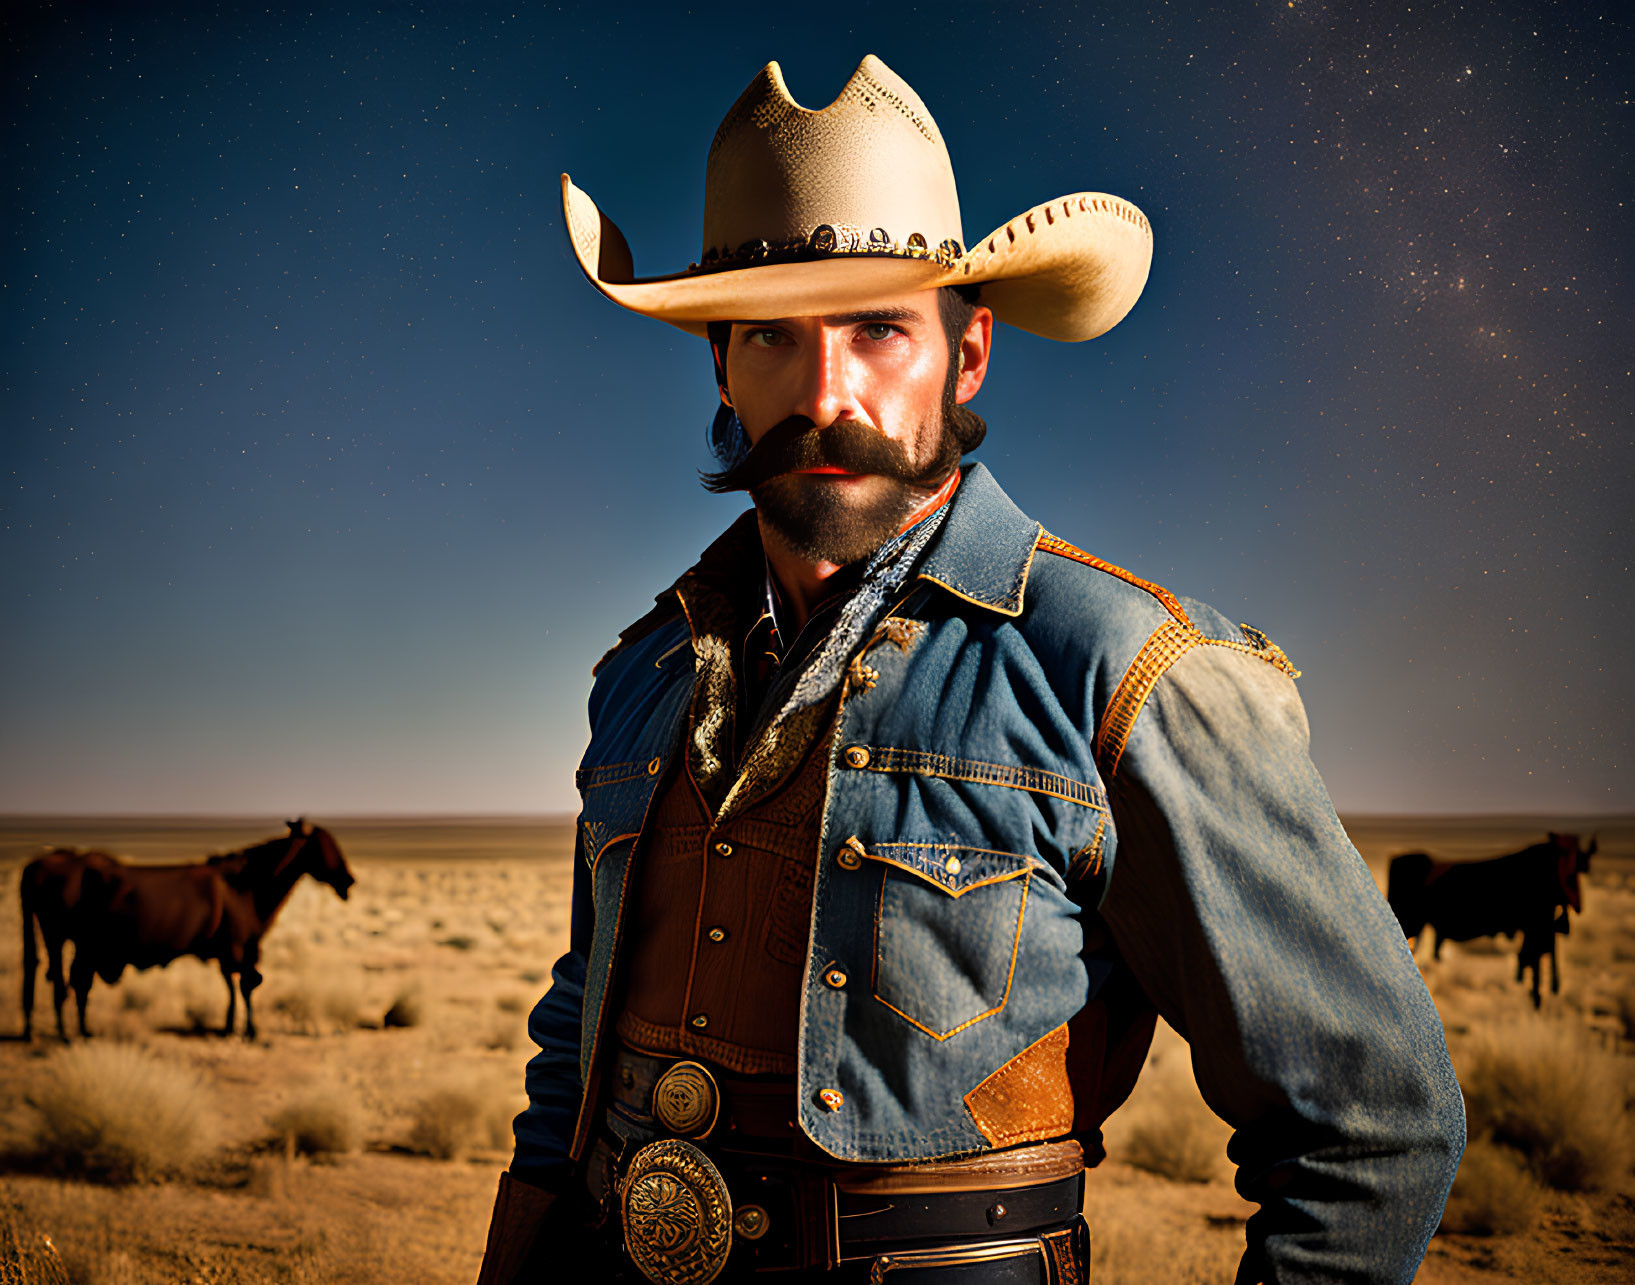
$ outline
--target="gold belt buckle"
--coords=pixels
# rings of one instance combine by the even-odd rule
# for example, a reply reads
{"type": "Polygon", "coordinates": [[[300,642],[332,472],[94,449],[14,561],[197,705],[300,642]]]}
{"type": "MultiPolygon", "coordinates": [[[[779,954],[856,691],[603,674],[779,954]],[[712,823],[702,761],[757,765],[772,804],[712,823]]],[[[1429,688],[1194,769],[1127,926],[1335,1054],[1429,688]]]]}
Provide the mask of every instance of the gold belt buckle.
{"type": "Polygon", "coordinates": [[[707,1156],[691,1143],[678,1139],[667,1139],[647,1145],[635,1153],[620,1187],[620,1205],[626,1250],[641,1273],[656,1285],[707,1285],[722,1271],[732,1245],[733,1206],[725,1180],[707,1156]]]}
{"type": "Polygon", "coordinates": [[[667,1130],[678,1137],[696,1139],[705,1137],[715,1125],[719,1113],[720,1092],[709,1070],[698,1062],[680,1061],[666,1069],[653,1086],[652,1114],[667,1130]]]}

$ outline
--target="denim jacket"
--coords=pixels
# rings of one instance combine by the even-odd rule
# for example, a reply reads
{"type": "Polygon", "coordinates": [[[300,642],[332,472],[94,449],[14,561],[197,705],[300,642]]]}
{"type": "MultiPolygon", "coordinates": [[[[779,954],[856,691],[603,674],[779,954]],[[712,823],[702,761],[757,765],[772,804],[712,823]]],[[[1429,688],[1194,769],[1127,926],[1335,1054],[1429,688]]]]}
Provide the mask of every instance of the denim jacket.
{"type": "MultiPolygon", "coordinates": [[[[808,1138],[829,1155],[856,1162],[902,1162],[992,1149],[966,1095],[1126,977],[1189,1042],[1203,1097],[1236,1130],[1229,1148],[1241,1194],[1256,1203],[1241,1280],[1409,1281],[1434,1230],[1464,1142],[1463,1110],[1440,1023],[1399,927],[1338,821],[1308,752],[1308,730],[1287,657],[1262,635],[1049,536],[1013,504],[982,465],[971,466],[915,576],[853,659],[840,697],[816,867],[799,1031],[798,1122],[808,1138]]],[[[694,674],[687,615],[661,598],[656,625],[623,643],[601,664],[590,700],[591,739],[580,769],[571,945],[530,1019],[529,1108],[516,1120],[516,1173],[558,1185],[586,1147],[611,1021],[622,924],[648,809],[668,765],[682,752],[694,674]]]]}

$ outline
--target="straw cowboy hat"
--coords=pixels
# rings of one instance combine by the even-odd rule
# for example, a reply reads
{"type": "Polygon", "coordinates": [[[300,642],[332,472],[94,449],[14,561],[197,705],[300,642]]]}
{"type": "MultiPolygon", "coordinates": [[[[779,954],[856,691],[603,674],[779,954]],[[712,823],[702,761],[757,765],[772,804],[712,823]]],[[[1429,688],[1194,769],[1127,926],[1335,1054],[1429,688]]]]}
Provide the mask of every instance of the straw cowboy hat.
{"type": "Polygon", "coordinates": [[[667,276],[637,278],[626,239],[586,194],[562,174],[565,217],[575,256],[595,287],[621,306],[703,336],[710,321],[830,314],[882,294],[952,285],[982,286],[982,301],[998,319],[1041,336],[1067,341],[1087,340],[1107,331],[1127,314],[1145,285],[1152,254],[1151,226],[1138,208],[1117,197],[1095,192],[1074,193],[1027,210],[969,247],[964,243],[953,169],[942,136],[917,94],[878,58],[868,55],[830,106],[814,112],[791,98],[777,62],[768,63],[725,116],[711,145],[706,168],[703,250],[700,261],[667,276]]]}

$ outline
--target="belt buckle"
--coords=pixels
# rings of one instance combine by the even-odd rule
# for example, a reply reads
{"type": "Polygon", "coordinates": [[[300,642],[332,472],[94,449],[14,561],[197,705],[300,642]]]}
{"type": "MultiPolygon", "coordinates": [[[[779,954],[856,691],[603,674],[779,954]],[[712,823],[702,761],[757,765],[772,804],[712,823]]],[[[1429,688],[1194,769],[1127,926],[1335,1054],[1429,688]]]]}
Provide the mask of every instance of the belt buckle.
{"type": "Polygon", "coordinates": [[[651,1109],[654,1117],[671,1133],[681,1138],[702,1139],[714,1128],[719,1112],[721,1095],[713,1077],[706,1067],[696,1061],[681,1061],[669,1066],[654,1084],[651,1109]]]}
{"type": "Polygon", "coordinates": [[[682,1139],[667,1139],[642,1147],[632,1158],[620,1188],[620,1207],[626,1250],[641,1273],[656,1285],[707,1285],[723,1270],[732,1244],[733,1210],[728,1186],[717,1168],[701,1150],[682,1139]]]}

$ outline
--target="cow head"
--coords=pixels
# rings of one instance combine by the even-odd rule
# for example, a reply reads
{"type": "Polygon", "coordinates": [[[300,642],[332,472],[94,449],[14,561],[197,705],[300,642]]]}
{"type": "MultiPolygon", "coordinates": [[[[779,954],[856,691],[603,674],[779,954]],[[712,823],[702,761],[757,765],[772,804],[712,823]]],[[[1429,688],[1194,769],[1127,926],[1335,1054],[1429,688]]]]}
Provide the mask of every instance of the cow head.
{"type": "Polygon", "coordinates": [[[307,846],[312,851],[310,871],[319,881],[329,884],[342,900],[348,899],[350,888],[355,880],[336,841],[328,831],[320,826],[312,826],[307,846]]]}
{"type": "Polygon", "coordinates": [[[1556,872],[1562,904],[1582,913],[1580,870],[1588,870],[1588,858],[1594,851],[1593,841],[1589,853],[1581,852],[1577,835],[1551,833],[1548,838],[1556,853],[1556,872]]]}

